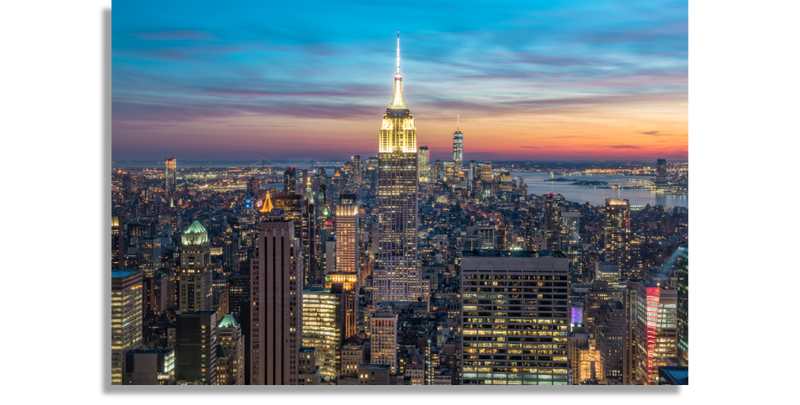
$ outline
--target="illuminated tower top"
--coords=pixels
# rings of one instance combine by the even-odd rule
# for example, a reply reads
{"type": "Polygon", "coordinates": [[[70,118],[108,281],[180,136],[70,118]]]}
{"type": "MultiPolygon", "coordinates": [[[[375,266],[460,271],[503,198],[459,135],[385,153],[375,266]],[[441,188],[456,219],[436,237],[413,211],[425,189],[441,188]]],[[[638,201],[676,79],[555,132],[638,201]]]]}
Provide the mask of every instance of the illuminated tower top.
{"type": "Polygon", "coordinates": [[[463,160],[463,134],[460,130],[460,114],[457,114],[457,130],[453,134],[453,145],[454,161],[457,170],[461,171],[461,163],[463,160]]]}
{"type": "Polygon", "coordinates": [[[400,71],[400,43],[399,30],[398,32],[396,54],[396,73],[394,77],[394,91],[392,101],[388,108],[393,109],[405,109],[407,108],[404,102],[402,91],[402,75],[400,71]]]}

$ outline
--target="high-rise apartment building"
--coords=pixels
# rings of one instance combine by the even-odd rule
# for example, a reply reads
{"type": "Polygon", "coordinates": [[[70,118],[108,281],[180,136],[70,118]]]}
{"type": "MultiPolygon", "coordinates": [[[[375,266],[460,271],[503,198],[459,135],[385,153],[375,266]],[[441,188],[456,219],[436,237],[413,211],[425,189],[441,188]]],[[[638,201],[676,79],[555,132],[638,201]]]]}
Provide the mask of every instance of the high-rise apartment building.
{"type": "Polygon", "coordinates": [[[398,33],[397,48],[397,71],[394,78],[394,92],[392,100],[384,115],[379,135],[379,165],[377,203],[380,232],[378,253],[376,257],[373,278],[376,289],[375,301],[415,301],[422,296],[421,285],[422,285],[417,256],[418,194],[418,154],[414,118],[404,101],[402,89],[402,76],[400,72],[400,47],[398,33]]]}
{"type": "Polygon", "coordinates": [[[463,327],[462,350],[463,384],[494,384],[565,385],[569,384],[568,331],[570,322],[569,289],[569,267],[567,257],[561,252],[497,251],[462,252],[461,298],[463,327]]]}
{"type": "Polygon", "coordinates": [[[369,319],[369,327],[371,346],[370,364],[389,366],[391,373],[397,372],[397,347],[398,317],[389,307],[379,306],[369,319]]]}
{"type": "Polygon", "coordinates": [[[418,159],[419,165],[419,174],[418,179],[419,183],[427,183],[431,181],[431,174],[430,157],[429,150],[427,146],[419,146],[419,155],[418,159]]]}
{"type": "Polygon", "coordinates": [[[112,271],[117,270],[124,270],[126,247],[124,241],[124,234],[121,225],[121,219],[117,216],[113,216],[111,219],[111,267],[112,271]]]}
{"type": "Polygon", "coordinates": [[[359,217],[358,206],[349,205],[338,205],[336,209],[336,228],[335,232],[336,250],[336,272],[357,274],[359,269],[359,239],[358,235],[359,225],[359,217]]]}
{"type": "Polygon", "coordinates": [[[657,159],[656,175],[656,179],[655,183],[656,187],[656,191],[661,192],[669,190],[669,183],[667,178],[666,159],[657,159]]]}
{"type": "Polygon", "coordinates": [[[241,326],[231,314],[225,314],[217,326],[218,345],[230,354],[230,361],[226,361],[225,375],[217,375],[218,380],[225,380],[227,385],[244,385],[246,369],[245,368],[245,338],[241,326]]]}
{"type": "Polygon", "coordinates": [[[626,320],[626,325],[625,338],[623,350],[623,368],[622,385],[631,385],[636,379],[636,366],[638,357],[637,348],[638,297],[640,280],[629,280],[626,285],[623,291],[623,303],[626,320]]]}
{"type": "Polygon", "coordinates": [[[290,167],[285,170],[284,175],[284,194],[297,194],[297,172],[296,167],[290,167]]]}
{"type": "Polygon", "coordinates": [[[303,291],[302,306],[303,331],[302,340],[303,346],[316,348],[317,363],[320,367],[321,377],[327,381],[337,381],[341,368],[341,353],[342,343],[356,332],[356,295],[354,290],[343,290],[340,284],[331,289],[307,289],[303,291]]]}
{"type": "Polygon", "coordinates": [[[176,380],[185,380],[188,384],[217,385],[217,324],[216,313],[211,311],[200,311],[189,313],[179,313],[176,317],[176,342],[175,346],[176,364],[176,380]]]}
{"type": "Polygon", "coordinates": [[[212,271],[210,267],[210,250],[211,244],[207,231],[199,221],[194,221],[181,237],[180,264],[178,272],[179,281],[178,312],[188,312],[211,311],[213,306],[212,285],[212,271]]]}
{"type": "Polygon", "coordinates": [[[658,367],[667,365],[667,359],[677,357],[677,311],[678,295],[677,290],[672,289],[665,285],[646,283],[640,283],[638,287],[638,295],[636,331],[637,360],[636,365],[636,379],[643,385],[658,385],[658,367]]]}
{"type": "Polygon", "coordinates": [[[676,285],[678,300],[677,306],[678,326],[678,348],[679,356],[688,362],[689,356],[689,346],[688,323],[689,312],[688,273],[688,249],[684,248],[679,248],[676,263],[676,268],[674,276],[676,280],[676,285]]]}
{"type": "Polygon", "coordinates": [[[605,250],[605,261],[619,264],[624,277],[629,275],[627,266],[630,262],[630,206],[628,200],[622,200],[606,198],[605,207],[605,221],[604,228],[605,250]]]}
{"type": "Polygon", "coordinates": [[[250,383],[254,385],[297,385],[298,371],[297,357],[302,333],[302,317],[300,304],[303,285],[300,245],[294,229],[294,223],[274,210],[275,215],[268,216],[258,224],[258,235],[255,241],[255,251],[251,259],[250,282],[251,321],[249,343],[251,352],[250,383]]]}
{"type": "Polygon", "coordinates": [[[120,270],[112,271],[111,280],[112,284],[111,293],[111,318],[112,331],[111,335],[112,351],[111,358],[112,362],[111,373],[111,385],[121,385],[123,381],[123,356],[125,352],[141,347],[143,339],[142,319],[143,299],[143,291],[142,272],[138,270],[120,270]]]}

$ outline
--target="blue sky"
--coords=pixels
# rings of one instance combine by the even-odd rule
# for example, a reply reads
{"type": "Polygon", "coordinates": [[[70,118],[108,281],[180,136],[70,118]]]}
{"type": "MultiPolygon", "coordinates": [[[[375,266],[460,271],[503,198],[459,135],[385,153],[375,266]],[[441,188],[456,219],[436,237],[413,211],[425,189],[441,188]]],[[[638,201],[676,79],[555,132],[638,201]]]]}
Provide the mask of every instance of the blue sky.
{"type": "Polygon", "coordinates": [[[448,158],[456,114],[461,113],[466,159],[599,160],[620,158],[685,160],[688,152],[687,102],[688,98],[688,6],[686,1],[520,1],[487,5],[474,2],[301,2],[114,1],[112,10],[112,155],[114,159],[163,159],[170,149],[181,159],[338,158],[358,154],[376,156],[379,120],[391,96],[396,31],[401,31],[405,99],[417,119],[418,144],[431,146],[432,158],[448,158]]]}

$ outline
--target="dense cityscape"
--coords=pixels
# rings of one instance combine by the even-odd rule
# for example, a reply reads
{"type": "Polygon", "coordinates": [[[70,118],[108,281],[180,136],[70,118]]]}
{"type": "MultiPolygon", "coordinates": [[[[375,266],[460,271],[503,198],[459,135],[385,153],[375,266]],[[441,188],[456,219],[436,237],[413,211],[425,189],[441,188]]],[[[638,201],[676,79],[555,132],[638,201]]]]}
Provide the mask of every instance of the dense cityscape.
{"type": "Polygon", "coordinates": [[[688,209],[684,206],[636,204],[624,198],[606,198],[602,204],[570,200],[560,193],[529,193],[523,173],[547,173],[544,184],[569,183],[569,187],[619,191],[631,189],[658,196],[688,196],[688,167],[685,162],[483,161],[469,160],[469,131],[454,119],[452,160],[431,160],[428,146],[418,145],[414,117],[404,98],[398,38],[394,92],[380,124],[376,157],[354,155],[342,162],[276,162],[267,159],[235,166],[197,164],[185,167],[172,154],[158,167],[143,168],[116,161],[112,174],[111,267],[112,385],[688,385],[688,209]],[[597,180],[599,174],[630,177],[624,184],[597,180]]]}

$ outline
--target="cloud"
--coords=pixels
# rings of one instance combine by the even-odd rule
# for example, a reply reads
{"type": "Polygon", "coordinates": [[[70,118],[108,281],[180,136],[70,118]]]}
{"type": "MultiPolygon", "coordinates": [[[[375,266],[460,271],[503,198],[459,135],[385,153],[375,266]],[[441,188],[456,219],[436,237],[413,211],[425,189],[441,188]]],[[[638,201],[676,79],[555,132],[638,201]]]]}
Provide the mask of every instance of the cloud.
{"type": "Polygon", "coordinates": [[[540,147],[532,146],[519,146],[519,148],[530,149],[540,149],[540,147]]]}
{"type": "Polygon", "coordinates": [[[216,37],[210,31],[196,30],[167,30],[163,31],[145,32],[130,33],[129,35],[140,39],[151,40],[216,40],[216,37]]]}
{"type": "Polygon", "coordinates": [[[616,149],[641,149],[641,147],[640,146],[626,145],[611,145],[606,147],[616,149]]]}

